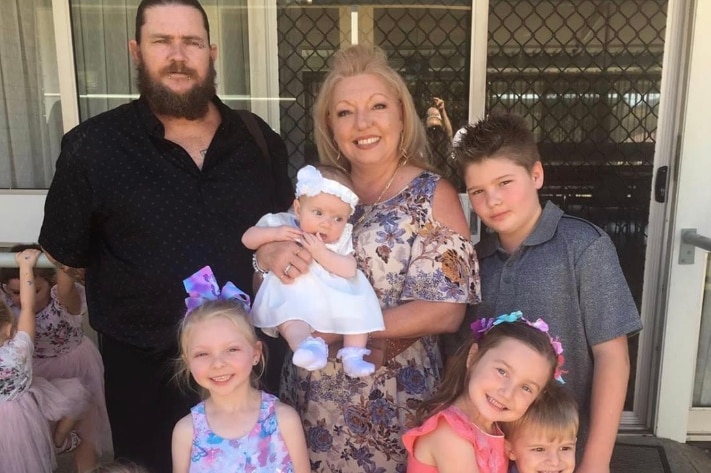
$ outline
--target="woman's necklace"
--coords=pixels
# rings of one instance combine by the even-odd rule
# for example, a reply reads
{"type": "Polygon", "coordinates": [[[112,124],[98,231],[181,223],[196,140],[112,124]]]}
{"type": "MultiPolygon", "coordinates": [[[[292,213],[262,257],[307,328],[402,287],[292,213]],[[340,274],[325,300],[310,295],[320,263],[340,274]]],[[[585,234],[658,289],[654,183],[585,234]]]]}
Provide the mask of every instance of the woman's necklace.
{"type": "Polygon", "coordinates": [[[403,167],[407,162],[407,158],[404,158],[397,167],[384,187],[378,196],[372,204],[368,205],[368,210],[363,210],[362,214],[353,226],[354,228],[363,222],[366,216],[368,216],[374,207],[381,202],[381,200],[391,186],[397,174],[399,169],[403,167]]]}

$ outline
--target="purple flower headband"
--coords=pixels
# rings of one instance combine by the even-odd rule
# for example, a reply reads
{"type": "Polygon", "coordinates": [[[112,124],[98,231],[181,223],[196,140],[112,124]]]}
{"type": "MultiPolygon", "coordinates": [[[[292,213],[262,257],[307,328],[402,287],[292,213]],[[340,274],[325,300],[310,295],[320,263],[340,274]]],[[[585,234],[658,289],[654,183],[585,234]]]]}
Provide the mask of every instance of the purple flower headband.
{"type": "Polygon", "coordinates": [[[250,310],[250,297],[238,288],[231,282],[227,282],[220,290],[210,266],[206,266],[201,269],[183,281],[185,289],[189,296],[184,300],[187,308],[186,316],[205,302],[213,300],[234,300],[242,304],[248,313],[250,310]]]}
{"type": "Polygon", "coordinates": [[[565,360],[563,354],[563,347],[557,336],[555,339],[549,334],[549,325],[539,317],[534,323],[524,318],[521,311],[516,311],[509,314],[504,314],[494,318],[481,318],[472,323],[470,327],[475,341],[481,340],[487,332],[488,332],[494,327],[503,323],[514,323],[520,321],[546,334],[557,357],[554,375],[554,379],[560,383],[565,384],[562,375],[568,372],[561,369],[565,360]]]}

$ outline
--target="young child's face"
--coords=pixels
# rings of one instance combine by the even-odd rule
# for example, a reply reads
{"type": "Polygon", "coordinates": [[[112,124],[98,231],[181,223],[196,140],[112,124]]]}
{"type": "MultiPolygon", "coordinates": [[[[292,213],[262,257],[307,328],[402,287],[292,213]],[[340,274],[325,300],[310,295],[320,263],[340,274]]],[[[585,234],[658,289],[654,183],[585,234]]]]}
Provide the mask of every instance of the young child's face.
{"type": "Polygon", "coordinates": [[[351,206],[334,195],[326,193],[321,193],[312,197],[306,196],[302,196],[295,201],[294,208],[302,231],[319,236],[323,242],[328,243],[336,242],[341,236],[348,221],[351,211],[351,206]]]}
{"type": "Polygon", "coordinates": [[[251,342],[237,326],[234,322],[225,317],[216,317],[211,319],[196,323],[192,328],[188,341],[185,355],[189,370],[197,383],[212,394],[228,394],[245,384],[249,385],[253,366],[257,364],[261,357],[261,342],[251,342]]]}
{"type": "Polygon", "coordinates": [[[544,472],[567,473],[572,473],[575,467],[575,457],[576,439],[572,432],[562,432],[553,439],[547,428],[532,425],[520,426],[513,439],[506,441],[506,450],[510,460],[515,461],[520,473],[540,473],[544,472]]]}
{"type": "MultiPolygon", "coordinates": [[[[51,285],[44,277],[35,277],[34,285],[36,293],[35,300],[34,312],[38,313],[48,305],[50,301],[50,295],[51,285]]],[[[10,279],[3,287],[3,289],[10,299],[13,305],[18,308],[21,308],[20,297],[20,279],[10,279]]]]}
{"type": "Polygon", "coordinates": [[[492,157],[477,163],[469,164],[464,174],[465,184],[472,208],[485,224],[496,232],[504,239],[512,239],[520,243],[533,229],[541,211],[537,192],[543,184],[543,170],[540,162],[536,163],[530,172],[510,159],[503,157],[492,157]]]}
{"type": "Polygon", "coordinates": [[[470,368],[467,394],[463,409],[478,426],[490,432],[493,422],[509,422],[519,419],[525,412],[551,378],[551,366],[546,357],[519,340],[506,338],[500,344],[484,353],[477,361],[473,357],[478,349],[475,344],[470,352],[470,368]]]}

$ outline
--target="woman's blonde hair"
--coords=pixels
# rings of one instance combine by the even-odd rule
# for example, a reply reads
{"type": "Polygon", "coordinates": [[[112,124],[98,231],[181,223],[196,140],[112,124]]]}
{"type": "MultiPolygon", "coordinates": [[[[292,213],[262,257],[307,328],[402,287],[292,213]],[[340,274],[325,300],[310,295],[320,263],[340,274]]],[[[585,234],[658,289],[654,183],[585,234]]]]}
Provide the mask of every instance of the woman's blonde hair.
{"type": "MultiPolygon", "coordinates": [[[[244,337],[254,346],[259,342],[256,332],[242,303],[238,301],[228,300],[215,300],[206,302],[190,312],[184,317],[180,325],[178,340],[180,351],[180,357],[177,361],[176,377],[181,386],[191,389],[195,389],[192,383],[187,357],[188,345],[193,328],[200,323],[222,317],[233,323],[244,337]]],[[[260,379],[264,373],[266,366],[266,359],[265,346],[261,344],[260,361],[252,368],[251,383],[254,388],[258,388],[260,379]]],[[[205,390],[199,389],[201,395],[204,399],[208,394],[205,390]]]]}
{"type": "Polygon", "coordinates": [[[343,168],[350,172],[350,163],[345,159],[339,159],[340,150],[334,140],[333,133],[329,125],[329,113],[332,106],[333,91],[340,80],[357,75],[368,74],[380,78],[399,100],[402,108],[403,129],[401,139],[401,153],[407,157],[409,163],[425,168],[430,169],[426,159],[427,141],[425,130],[416,110],[413,99],[402,77],[389,66],[386,55],[382,49],[376,46],[354,45],[342,49],[336,52],[330,61],[330,69],[319,91],[314,107],[313,117],[314,121],[316,145],[321,162],[343,168]]]}

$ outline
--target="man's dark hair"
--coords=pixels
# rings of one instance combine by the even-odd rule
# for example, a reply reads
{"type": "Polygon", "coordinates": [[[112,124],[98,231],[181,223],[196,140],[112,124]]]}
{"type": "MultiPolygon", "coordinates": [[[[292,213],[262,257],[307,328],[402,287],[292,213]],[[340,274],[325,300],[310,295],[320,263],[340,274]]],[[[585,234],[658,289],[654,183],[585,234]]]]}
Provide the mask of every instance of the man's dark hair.
{"type": "Polygon", "coordinates": [[[198,0],[144,0],[139,4],[136,15],[135,36],[136,43],[140,43],[141,37],[141,29],[145,21],[145,10],[155,6],[162,6],[175,5],[192,7],[198,10],[202,15],[204,27],[207,33],[208,44],[210,40],[210,31],[208,18],[204,9],[198,0]]]}

